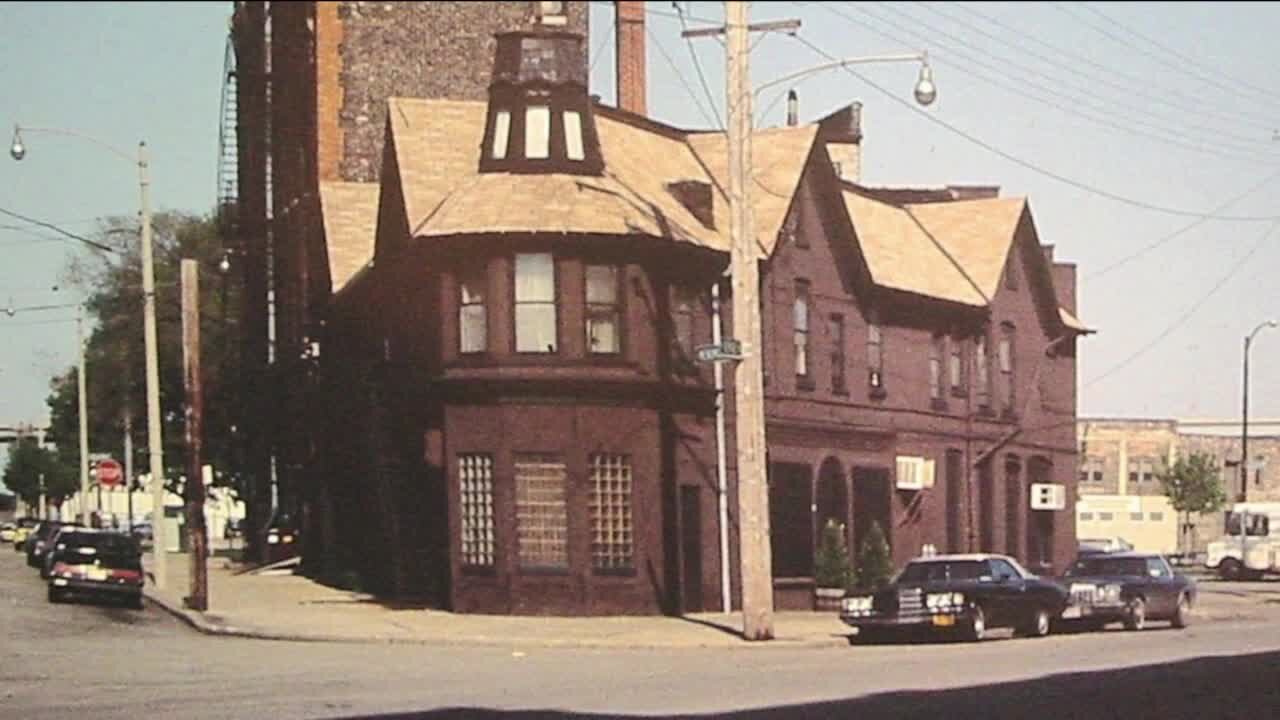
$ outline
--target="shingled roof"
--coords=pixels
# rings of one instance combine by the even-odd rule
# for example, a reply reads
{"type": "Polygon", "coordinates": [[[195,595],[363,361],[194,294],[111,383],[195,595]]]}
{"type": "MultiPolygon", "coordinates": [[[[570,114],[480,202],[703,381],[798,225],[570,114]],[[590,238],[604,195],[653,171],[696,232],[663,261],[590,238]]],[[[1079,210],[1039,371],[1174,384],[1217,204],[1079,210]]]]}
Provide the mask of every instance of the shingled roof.
{"type": "Polygon", "coordinates": [[[320,186],[321,211],[325,234],[332,292],[337,293],[363,268],[373,259],[380,186],[374,183],[322,182],[320,186]]]}
{"type": "MultiPolygon", "coordinates": [[[[390,101],[391,129],[410,228],[416,238],[466,234],[550,232],[613,235],[647,235],[725,252],[729,250],[725,138],[721,133],[686,134],[678,131],[658,132],[643,122],[630,122],[623,112],[598,112],[595,118],[606,169],[601,177],[560,174],[479,173],[478,166],[486,103],[395,98],[390,101]],[[705,225],[671,188],[672,183],[703,182],[711,188],[713,222],[705,225]]],[[[760,131],[756,136],[754,151],[756,230],[763,257],[771,253],[817,134],[816,125],[760,131]]]]}

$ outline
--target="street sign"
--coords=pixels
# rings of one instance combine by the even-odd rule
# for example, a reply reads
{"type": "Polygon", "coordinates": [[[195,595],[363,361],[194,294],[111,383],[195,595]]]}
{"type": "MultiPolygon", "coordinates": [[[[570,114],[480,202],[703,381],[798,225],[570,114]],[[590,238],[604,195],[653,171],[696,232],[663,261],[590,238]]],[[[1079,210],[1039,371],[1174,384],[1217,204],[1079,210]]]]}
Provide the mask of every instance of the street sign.
{"type": "Polygon", "coordinates": [[[703,345],[696,348],[697,360],[704,362],[719,362],[742,359],[742,348],[739,340],[727,338],[722,340],[720,344],[703,345]]]}
{"type": "Polygon", "coordinates": [[[96,470],[97,481],[100,485],[109,486],[113,486],[119,484],[123,481],[123,472],[120,463],[115,460],[110,458],[97,461],[96,470]]]}

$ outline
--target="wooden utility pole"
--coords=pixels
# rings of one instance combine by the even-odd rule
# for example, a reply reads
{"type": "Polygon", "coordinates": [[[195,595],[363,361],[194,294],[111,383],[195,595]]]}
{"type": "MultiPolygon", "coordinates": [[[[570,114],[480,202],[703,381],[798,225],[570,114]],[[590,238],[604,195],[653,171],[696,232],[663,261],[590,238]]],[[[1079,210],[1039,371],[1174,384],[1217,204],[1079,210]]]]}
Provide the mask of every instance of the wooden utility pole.
{"type": "Polygon", "coordinates": [[[726,2],[726,50],[728,87],[726,99],[729,188],[733,324],[745,351],[736,368],[735,384],[739,530],[742,583],[743,631],[746,640],[767,640],[773,637],[773,596],[765,447],[758,265],[759,254],[754,235],[750,200],[752,93],[749,82],[748,2],[726,2]]]}
{"type": "Polygon", "coordinates": [[[732,290],[732,309],[734,336],[743,349],[735,372],[735,429],[737,456],[740,567],[742,587],[743,633],[746,640],[767,640],[773,637],[773,589],[763,401],[763,364],[759,304],[759,247],[754,234],[750,199],[752,108],[753,93],[749,76],[749,35],[751,31],[794,30],[800,26],[798,19],[748,25],[749,2],[725,2],[725,27],[703,28],[683,32],[684,38],[725,35],[727,74],[726,96],[732,290]]]}
{"type": "Polygon", "coordinates": [[[188,607],[200,611],[208,610],[207,561],[207,537],[204,515],[205,493],[202,474],[202,429],[203,413],[200,350],[198,262],[191,259],[182,259],[181,264],[181,302],[184,358],[185,414],[187,461],[185,492],[186,525],[189,541],[190,567],[190,594],[185,600],[188,607]]]}

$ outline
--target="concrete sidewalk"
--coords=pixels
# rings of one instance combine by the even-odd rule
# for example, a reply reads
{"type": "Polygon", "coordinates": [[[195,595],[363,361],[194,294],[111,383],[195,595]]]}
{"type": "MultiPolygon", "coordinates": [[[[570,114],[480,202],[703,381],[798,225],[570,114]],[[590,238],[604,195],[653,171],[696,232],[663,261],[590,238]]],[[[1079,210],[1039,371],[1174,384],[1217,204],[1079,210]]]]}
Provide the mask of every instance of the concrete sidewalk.
{"type": "MultiPolygon", "coordinates": [[[[237,567],[224,557],[209,559],[209,612],[187,610],[183,602],[189,587],[189,556],[175,553],[168,556],[166,590],[159,590],[149,582],[144,593],[155,603],[204,633],[278,640],[456,645],[485,645],[509,647],[687,648],[746,649],[847,646],[850,630],[832,613],[776,612],[774,642],[752,644],[741,639],[741,614],[702,613],[678,618],[659,616],[615,617],[540,617],[461,614],[379,600],[371,595],[336,589],[285,571],[275,574],[236,574],[237,567]]],[[[1193,612],[1194,621],[1255,619],[1280,615],[1274,599],[1225,584],[1200,583],[1200,600],[1193,612]]]]}
{"type": "Polygon", "coordinates": [[[334,589],[297,574],[238,574],[226,558],[209,559],[209,610],[203,613],[187,609],[182,601],[189,589],[189,556],[172,552],[166,560],[167,587],[160,591],[150,582],[144,589],[147,598],[202,632],[210,634],[297,641],[322,641],[448,645],[485,645],[509,647],[694,648],[846,647],[849,630],[833,613],[783,612],[775,614],[775,642],[750,644],[741,639],[741,614],[702,613],[679,618],[660,616],[610,617],[539,617],[460,614],[379,600],[368,594],[334,589]]]}

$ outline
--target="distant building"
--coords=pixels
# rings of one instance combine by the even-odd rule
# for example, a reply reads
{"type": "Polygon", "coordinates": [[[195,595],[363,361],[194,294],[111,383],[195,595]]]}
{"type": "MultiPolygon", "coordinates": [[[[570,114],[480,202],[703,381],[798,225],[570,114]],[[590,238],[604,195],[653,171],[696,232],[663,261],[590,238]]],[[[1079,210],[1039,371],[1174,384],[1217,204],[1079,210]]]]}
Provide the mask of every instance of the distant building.
{"type": "MultiPolygon", "coordinates": [[[[1178,516],[1169,506],[1157,474],[1180,456],[1195,452],[1208,454],[1217,462],[1229,504],[1237,500],[1241,491],[1240,452],[1240,420],[1198,420],[1081,418],[1078,425],[1080,503],[1076,506],[1078,537],[1121,537],[1151,551],[1172,552],[1178,549],[1178,516]]],[[[1261,419],[1250,422],[1248,494],[1249,500],[1280,500],[1280,421],[1261,419]]],[[[1202,553],[1207,543],[1223,532],[1223,514],[1214,513],[1194,518],[1195,534],[1190,550],[1202,553]]]]}

